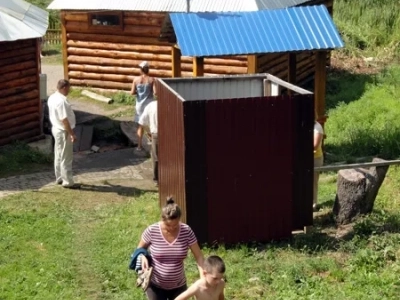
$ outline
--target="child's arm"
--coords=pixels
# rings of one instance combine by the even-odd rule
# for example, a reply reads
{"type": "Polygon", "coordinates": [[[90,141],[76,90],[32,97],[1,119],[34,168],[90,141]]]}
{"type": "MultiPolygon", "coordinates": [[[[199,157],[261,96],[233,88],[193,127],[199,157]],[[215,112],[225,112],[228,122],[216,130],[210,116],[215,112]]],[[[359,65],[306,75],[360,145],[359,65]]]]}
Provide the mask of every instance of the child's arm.
{"type": "Polygon", "coordinates": [[[224,294],[225,282],[223,282],[221,291],[219,295],[218,300],[225,300],[224,294]]]}
{"type": "Polygon", "coordinates": [[[193,296],[197,293],[198,289],[198,285],[197,282],[193,284],[187,289],[187,290],[179,295],[175,300],[186,300],[191,299],[189,298],[193,296]]]}

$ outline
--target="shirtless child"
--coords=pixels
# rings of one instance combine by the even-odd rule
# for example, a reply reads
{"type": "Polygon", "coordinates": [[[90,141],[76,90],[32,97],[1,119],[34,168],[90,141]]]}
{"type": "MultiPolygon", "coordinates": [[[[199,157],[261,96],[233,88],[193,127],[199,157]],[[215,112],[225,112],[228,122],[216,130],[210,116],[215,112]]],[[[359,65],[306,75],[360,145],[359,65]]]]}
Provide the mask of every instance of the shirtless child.
{"type": "Polygon", "coordinates": [[[224,300],[224,292],[225,282],[223,278],[225,271],[225,265],[222,259],[218,256],[210,256],[205,259],[203,267],[203,277],[190,286],[187,290],[178,296],[175,300],[185,300],[190,299],[193,295],[196,300],[224,300]]]}

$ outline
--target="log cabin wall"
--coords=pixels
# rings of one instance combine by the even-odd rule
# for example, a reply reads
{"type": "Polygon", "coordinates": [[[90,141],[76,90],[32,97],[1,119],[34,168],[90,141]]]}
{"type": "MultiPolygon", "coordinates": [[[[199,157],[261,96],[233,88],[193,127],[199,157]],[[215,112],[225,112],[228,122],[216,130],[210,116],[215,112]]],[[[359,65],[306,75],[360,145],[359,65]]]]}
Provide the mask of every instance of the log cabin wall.
{"type": "MultiPolygon", "coordinates": [[[[129,90],[134,76],[140,74],[138,64],[145,59],[149,62],[151,75],[155,77],[172,77],[172,57],[171,53],[173,45],[158,39],[166,13],[146,12],[104,12],[104,14],[117,14],[123,21],[122,26],[92,26],[94,12],[68,11],[62,11],[62,18],[64,41],[64,61],[65,77],[69,79],[72,85],[97,87],[101,88],[129,90]]],[[[247,74],[247,56],[231,56],[233,57],[205,58],[204,63],[205,75],[240,74],[247,74]]],[[[193,77],[193,57],[181,57],[181,77],[193,77]]]]}
{"type": "Polygon", "coordinates": [[[0,146],[6,145],[13,141],[18,140],[30,141],[42,135],[41,116],[41,103],[39,89],[39,60],[38,39],[28,39],[9,42],[0,42],[0,66],[1,70],[0,79],[0,146]]]}
{"type": "MultiPolygon", "coordinates": [[[[239,56],[234,56],[212,57],[208,57],[204,58],[204,76],[228,75],[245,74],[247,73],[247,55],[241,55],[239,56]]],[[[193,77],[193,57],[182,56],[181,61],[181,73],[182,77],[193,77]]]]}
{"type": "Polygon", "coordinates": [[[158,40],[162,23],[165,17],[165,13],[142,12],[108,12],[103,14],[118,14],[122,21],[121,26],[92,26],[94,12],[82,12],[62,11],[63,32],[65,36],[64,47],[64,63],[65,75],[74,86],[87,86],[111,89],[129,90],[134,76],[141,74],[138,66],[141,61],[145,60],[149,62],[151,67],[151,75],[157,77],[171,77],[172,60],[170,44],[158,40]]]}

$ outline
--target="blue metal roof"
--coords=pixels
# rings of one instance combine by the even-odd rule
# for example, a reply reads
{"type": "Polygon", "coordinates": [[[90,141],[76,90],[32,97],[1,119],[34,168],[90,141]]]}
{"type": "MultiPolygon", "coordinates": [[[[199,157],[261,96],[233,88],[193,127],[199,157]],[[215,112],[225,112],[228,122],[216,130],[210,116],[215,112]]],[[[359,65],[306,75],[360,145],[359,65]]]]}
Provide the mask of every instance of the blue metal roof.
{"type": "Polygon", "coordinates": [[[331,49],[343,47],[344,44],[338,32],[328,11],[324,5],[316,6],[294,7],[289,8],[251,12],[219,13],[171,13],[170,16],[174,30],[182,55],[187,56],[213,56],[234,55],[315,50],[331,49]]]}

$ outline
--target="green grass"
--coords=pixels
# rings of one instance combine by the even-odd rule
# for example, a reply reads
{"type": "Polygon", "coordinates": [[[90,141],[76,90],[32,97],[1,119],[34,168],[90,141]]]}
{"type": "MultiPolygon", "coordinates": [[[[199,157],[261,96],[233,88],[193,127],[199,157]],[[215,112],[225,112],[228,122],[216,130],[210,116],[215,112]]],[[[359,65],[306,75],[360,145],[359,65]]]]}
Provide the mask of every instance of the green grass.
{"type": "MultiPolygon", "coordinates": [[[[159,219],[158,194],[151,192],[146,192],[132,188],[122,193],[116,189],[106,193],[91,191],[63,191],[55,188],[37,192],[30,192],[0,199],[0,251],[7,254],[0,257],[0,299],[145,299],[142,292],[135,287],[135,274],[127,269],[130,254],[136,246],[144,228],[159,219]]],[[[295,235],[292,240],[266,244],[240,245],[228,248],[223,246],[213,249],[205,247],[203,251],[206,255],[213,253],[220,255],[226,262],[228,280],[225,299],[397,299],[399,291],[400,249],[400,198],[397,192],[400,180],[400,168],[391,167],[376,201],[376,208],[372,215],[361,220],[356,224],[354,237],[347,240],[338,240],[328,234],[334,227],[329,218],[330,207],[334,197],[335,182],[324,175],[322,179],[320,199],[325,207],[321,217],[316,219],[315,231],[307,235],[295,235]]],[[[189,284],[199,276],[192,256],[185,262],[189,284]]]]}
{"type": "Polygon", "coordinates": [[[44,154],[33,149],[27,145],[21,142],[17,142],[0,148],[0,178],[28,172],[39,171],[45,169],[50,168],[53,160],[52,156],[44,154]]]}
{"type": "Polygon", "coordinates": [[[398,95],[400,91],[400,66],[394,65],[377,75],[359,75],[346,73],[332,74],[328,80],[327,106],[329,118],[326,125],[327,138],[325,142],[326,151],[336,156],[338,160],[353,160],[358,157],[367,156],[377,156],[387,159],[400,158],[400,108],[398,95]]]}
{"type": "Polygon", "coordinates": [[[344,0],[334,0],[334,21],[342,35],[345,42],[346,46],[342,51],[351,56],[376,56],[381,60],[391,59],[400,55],[400,6],[398,0],[364,0],[360,1],[344,0]]]}

